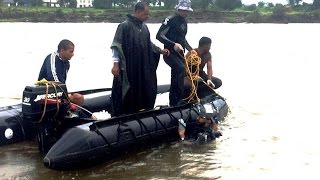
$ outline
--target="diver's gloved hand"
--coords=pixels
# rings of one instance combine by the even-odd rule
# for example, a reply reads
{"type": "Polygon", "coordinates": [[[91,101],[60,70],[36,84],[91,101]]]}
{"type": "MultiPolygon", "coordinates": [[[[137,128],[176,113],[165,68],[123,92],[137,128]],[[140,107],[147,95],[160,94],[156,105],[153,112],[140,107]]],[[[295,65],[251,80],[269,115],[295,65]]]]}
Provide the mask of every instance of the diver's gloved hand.
{"type": "Polygon", "coordinates": [[[213,88],[215,88],[215,86],[211,80],[207,80],[207,84],[213,88]]]}
{"type": "Polygon", "coordinates": [[[181,44],[177,43],[175,43],[174,48],[175,51],[179,53],[182,52],[183,52],[183,46],[182,48],[181,44]]]}

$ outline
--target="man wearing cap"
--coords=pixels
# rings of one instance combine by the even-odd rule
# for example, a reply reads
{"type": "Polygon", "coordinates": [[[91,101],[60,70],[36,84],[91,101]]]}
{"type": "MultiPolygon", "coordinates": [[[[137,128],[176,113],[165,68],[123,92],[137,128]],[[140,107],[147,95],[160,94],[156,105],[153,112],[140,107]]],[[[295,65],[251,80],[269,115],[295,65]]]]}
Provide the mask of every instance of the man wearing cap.
{"type": "Polygon", "coordinates": [[[187,23],[186,18],[189,12],[192,12],[193,10],[191,7],[191,0],[179,0],[179,2],[175,8],[176,10],[174,15],[166,18],[163,22],[158,32],[156,37],[160,42],[164,44],[164,48],[169,49],[170,51],[170,56],[164,57],[164,61],[171,67],[171,83],[169,99],[170,99],[170,106],[174,106],[181,102],[183,98],[184,88],[184,78],[185,74],[184,55],[184,50],[193,51],[192,48],[187,41],[185,37],[187,33],[187,23]]]}

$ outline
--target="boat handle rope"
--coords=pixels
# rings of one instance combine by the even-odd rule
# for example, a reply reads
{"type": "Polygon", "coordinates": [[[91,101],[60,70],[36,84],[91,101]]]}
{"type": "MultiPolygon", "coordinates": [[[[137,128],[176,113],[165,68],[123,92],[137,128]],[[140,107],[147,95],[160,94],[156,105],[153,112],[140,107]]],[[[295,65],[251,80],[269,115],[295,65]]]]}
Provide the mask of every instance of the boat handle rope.
{"type": "Polygon", "coordinates": [[[171,121],[176,120],[179,124],[179,120],[181,118],[182,120],[183,118],[182,114],[181,116],[179,119],[173,116],[171,113],[168,113],[169,117],[170,117],[171,121]]]}
{"type": "Polygon", "coordinates": [[[133,136],[136,141],[137,139],[137,138],[135,134],[131,128],[129,126],[129,128],[125,128],[128,127],[128,125],[124,123],[120,122],[118,124],[117,133],[118,131],[117,144],[119,144],[120,137],[119,139],[121,133],[129,131],[133,136]],[[122,130],[120,127],[122,126],[127,126],[122,130]]]}
{"type": "Polygon", "coordinates": [[[181,119],[183,119],[183,114],[181,109],[179,107],[180,116],[181,114],[181,119]]]}
{"type": "Polygon", "coordinates": [[[152,135],[146,126],[141,120],[139,117],[136,117],[136,119],[140,126],[141,131],[142,131],[142,127],[145,127],[143,128],[147,131],[146,132],[150,137],[151,139],[152,137],[152,135]]]}
{"type": "MultiPolygon", "coordinates": [[[[152,115],[153,119],[154,117],[155,122],[158,122],[160,125],[161,123],[161,125],[166,132],[168,132],[168,130],[166,126],[160,121],[160,119],[153,114],[152,115]]],[[[156,123],[156,128],[158,132],[158,124],[156,123]]]]}
{"type": "Polygon", "coordinates": [[[93,125],[93,126],[92,130],[98,134],[98,135],[102,137],[102,138],[106,143],[107,144],[111,147],[115,147],[112,145],[111,144],[104,135],[100,132],[98,127],[96,123],[91,124],[93,125]]]}

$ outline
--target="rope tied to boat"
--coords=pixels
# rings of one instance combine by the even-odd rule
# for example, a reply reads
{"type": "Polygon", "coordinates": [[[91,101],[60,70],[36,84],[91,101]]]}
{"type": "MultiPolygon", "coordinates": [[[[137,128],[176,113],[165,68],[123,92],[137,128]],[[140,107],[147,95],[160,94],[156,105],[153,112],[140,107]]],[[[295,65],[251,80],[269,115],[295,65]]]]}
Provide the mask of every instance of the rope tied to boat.
{"type": "MultiPolygon", "coordinates": [[[[40,120],[37,122],[41,123],[46,112],[48,100],[49,86],[53,86],[53,87],[55,91],[56,97],[55,96],[56,100],[56,104],[57,108],[55,115],[54,116],[54,119],[58,114],[60,106],[59,105],[59,101],[57,93],[57,86],[60,87],[60,88],[63,92],[64,93],[65,93],[63,89],[62,89],[57,82],[53,81],[49,81],[44,78],[40,80],[35,82],[35,85],[42,86],[46,86],[46,90],[45,97],[44,107],[40,120]]],[[[69,102],[68,96],[66,96],[69,102]]]]}

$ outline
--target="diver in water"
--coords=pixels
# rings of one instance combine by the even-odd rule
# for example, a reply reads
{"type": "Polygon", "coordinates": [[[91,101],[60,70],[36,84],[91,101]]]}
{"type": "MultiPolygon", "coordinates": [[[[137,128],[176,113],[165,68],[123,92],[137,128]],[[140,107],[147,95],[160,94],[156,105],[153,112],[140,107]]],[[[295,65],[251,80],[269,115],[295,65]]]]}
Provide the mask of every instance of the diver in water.
{"type": "Polygon", "coordinates": [[[196,141],[200,143],[202,142],[206,142],[214,140],[219,137],[223,135],[222,134],[218,129],[218,123],[210,113],[205,112],[204,108],[203,107],[200,111],[199,116],[198,116],[196,121],[197,125],[197,131],[196,129],[197,134],[196,137],[197,137],[196,141]]]}
{"type": "Polygon", "coordinates": [[[221,136],[222,136],[222,134],[219,130],[218,126],[218,122],[215,118],[215,114],[213,110],[210,111],[210,108],[207,108],[203,105],[198,105],[197,108],[198,112],[198,116],[196,120],[196,124],[194,128],[190,130],[189,128],[189,130],[188,137],[186,137],[186,124],[183,119],[179,119],[179,127],[178,129],[179,135],[182,141],[185,141],[185,137],[190,143],[201,143],[199,144],[210,142],[221,136]]]}

